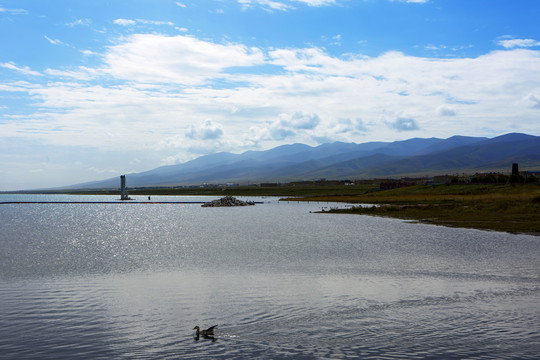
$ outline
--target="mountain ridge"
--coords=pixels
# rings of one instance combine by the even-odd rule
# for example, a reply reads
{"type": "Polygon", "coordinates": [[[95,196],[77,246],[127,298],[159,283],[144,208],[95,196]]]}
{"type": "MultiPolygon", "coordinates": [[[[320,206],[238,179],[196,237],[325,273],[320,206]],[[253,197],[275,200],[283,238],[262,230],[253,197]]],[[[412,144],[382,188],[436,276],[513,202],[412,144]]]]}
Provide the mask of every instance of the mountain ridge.
{"type": "MultiPolygon", "coordinates": [[[[392,177],[412,175],[438,175],[448,173],[482,171],[509,171],[512,163],[517,162],[522,167],[540,169],[540,137],[521,133],[510,133],[492,138],[455,135],[447,139],[431,138],[415,138],[391,142],[345,143],[341,142],[326,143],[314,147],[301,143],[282,145],[268,150],[248,151],[238,154],[223,152],[203,156],[184,163],[159,167],[144,172],[128,174],[128,187],[174,186],[227,183],[243,183],[284,182],[325,178],[332,179],[356,179],[380,177],[392,177]]],[[[101,180],[72,185],[63,189],[118,188],[118,177],[101,180]]]]}

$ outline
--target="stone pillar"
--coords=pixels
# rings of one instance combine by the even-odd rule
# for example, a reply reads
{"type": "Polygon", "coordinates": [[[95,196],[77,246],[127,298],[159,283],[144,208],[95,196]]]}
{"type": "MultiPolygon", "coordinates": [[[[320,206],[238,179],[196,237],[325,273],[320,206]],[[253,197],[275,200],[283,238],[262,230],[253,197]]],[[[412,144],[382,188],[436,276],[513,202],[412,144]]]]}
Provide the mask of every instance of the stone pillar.
{"type": "Polygon", "coordinates": [[[126,191],[125,182],[125,175],[122,175],[120,176],[121,180],[121,200],[127,200],[128,198],[126,191]]]}
{"type": "Polygon", "coordinates": [[[518,163],[513,163],[512,166],[512,175],[518,175],[519,177],[519,170],[518,163]]]}

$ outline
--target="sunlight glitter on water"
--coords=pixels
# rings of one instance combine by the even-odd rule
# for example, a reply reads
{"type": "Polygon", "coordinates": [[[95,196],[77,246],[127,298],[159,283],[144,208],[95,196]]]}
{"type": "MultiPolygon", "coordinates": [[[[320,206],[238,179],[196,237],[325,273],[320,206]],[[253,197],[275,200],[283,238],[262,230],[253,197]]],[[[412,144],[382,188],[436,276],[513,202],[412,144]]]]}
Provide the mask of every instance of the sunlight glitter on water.
{"type": "Polygon", "coordinates": [[[178,205],[135,206],[111,205],[61,205],[1,206],[0,316],[7,325],[0,327],[0,353],[7,358],[47,359],[96,358],[142,359],[207,358],[398,358],[536,358],[540,341],[540,263],[540,241],[537,237],[409,224],[397,220],[345,215],[313,214],[318,204],[282,204],[273,202],[249,208],[217,209],[178,205]],[[193,326],[207,327],[219,323],[215,342],[193,338],[193,326]]]}

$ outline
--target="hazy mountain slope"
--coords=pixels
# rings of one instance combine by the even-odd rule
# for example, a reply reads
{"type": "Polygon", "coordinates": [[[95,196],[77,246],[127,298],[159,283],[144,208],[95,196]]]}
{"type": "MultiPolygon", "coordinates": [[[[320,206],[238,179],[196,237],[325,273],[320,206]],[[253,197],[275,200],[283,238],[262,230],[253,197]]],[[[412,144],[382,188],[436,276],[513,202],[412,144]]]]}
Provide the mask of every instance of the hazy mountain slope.
{"type": "Polygon", "coordinates": [[[361,174],[374,166],[381,164],[397,161],[404,158],[398,156],[382,154],[375,154],[363,157],[337,163],[310,171],[301,173],[302,177],[313,179],[323,178],[334,179],[349,179],[362,178],[361,174]]]}
{"type": "Polygon", "coordinates": [[[386,145],[373,150],[371,154],[376,153],[388,155],[407,156],[413,155],[417,153],[430,146],[440,143],[444,139],[434,138],[414,138],[406,140],[393,142],[386,145]]]}
{"type": "Polygon", "coordinates": [[[410,174],[419,174],[423,173],[426,175],[435,173],[472,171],[486,169],[497,171],[503,170],[508,171],[514,162],[533,163],[537,157],[540,161],[540,137],[526,136],[496,138],[479,142],[473,145],[460,147],[450,150],[424,155],[410,157],[397,161],[388,162],[373,167],[361,175],[366,176],[392,176],[410,174]]]}
{"type": "Polygon", "coordinates": [[[500,136],[489,139],[484,140],[483,143],[493,143],[491,144],[500,143],[508,143],[513,142],[515,143],[534,139],[539,137],[535,136],[521,133],[509,133],[500,136]]]}
{"type": "Polygon", "coordinates": [[[464,146],[472,145],[481,141],[487,140],[489,138],[481,137],[453,136],[447,139],[446,139],[422,149],[413,155],[423,155],[427,154],[440,152],[464,146]]]}
{"type": "MultiPolygon", "coordinates": [[[[475,137],[456,136],[446,139],[429,138],[425,139],[416,138],[395,142],[343,143],[339,142],[324,144],[314,147],[302,144],[285,145],[263,151],[249,151],[239,154],[233,154],[224,152],[203,156],[185,163],[160,167],[144,172],[128,175],[128,187],[155,186],[167,186],[210,183],[232,183],[287,181],[325,178],[332,179],[347,179],[396,176],[415,174],[431,175],[436,174],[468,171],[503,170],[508,169],[514,161],[529,167],[540,165],[540,137],[523,134],[512,133],[490,139],[475,137]]],[[[70,188],[117,188],[119,184],[118,176],[110,179],[71,186],[70,188]]]]}

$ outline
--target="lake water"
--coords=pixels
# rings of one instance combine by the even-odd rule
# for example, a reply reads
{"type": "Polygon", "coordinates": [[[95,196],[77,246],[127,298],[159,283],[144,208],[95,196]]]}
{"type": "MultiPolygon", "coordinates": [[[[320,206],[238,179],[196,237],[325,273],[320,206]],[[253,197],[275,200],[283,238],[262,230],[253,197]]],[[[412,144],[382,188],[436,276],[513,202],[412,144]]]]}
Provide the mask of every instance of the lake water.
{"type": "MultiPolygon", "coordinates": [[[[0,204],[0,359],[256,359],[537,359],[540,353],[540,237],[434,226],[375,217],[310,213],[330,204],[280,203],[273,198],[251,198],[265,203],[250,207],[203,208],[198,205],[155,204],[0,204]],[[207,327],[219,323],[215,338],[194,340],[193,326],[207,327]]],[[[118,197],[0,195],[0,200],[92,201],[114,200],[118,197]]],[[[209,200],[215,198],[175,197],[152,197],[152,200],[185,201],[209,200]]]]}

